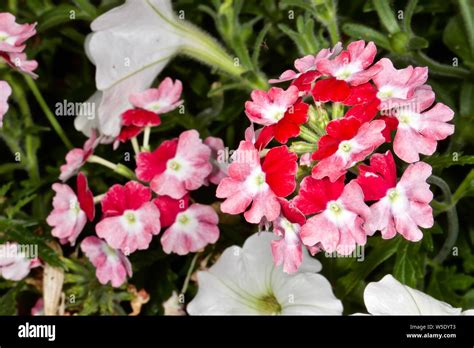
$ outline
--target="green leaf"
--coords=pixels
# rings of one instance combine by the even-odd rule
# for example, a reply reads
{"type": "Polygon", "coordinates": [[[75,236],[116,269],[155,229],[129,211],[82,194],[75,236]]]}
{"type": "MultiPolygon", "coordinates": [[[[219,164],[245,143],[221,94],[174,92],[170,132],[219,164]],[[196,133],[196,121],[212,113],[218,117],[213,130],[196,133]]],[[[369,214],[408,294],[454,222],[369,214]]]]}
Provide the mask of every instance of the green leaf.
{"type": "Polygon", "coordinates": [[[423,267],[424,269],[424,257],[419,252],[421,243],[414,243],[407,241],[402,241],[399,246],[393,272],[394,277],[398,279],[401,282],[413,288],[416,288],[419,280],[423,278],[424,274],[423,267]]]}
{"type": "Polygon", "coordinates": [[[410,38],[408,44],[408,49],[413,50],[417,50],[427,48],[429,45],[429,41],[424,38],[417,36],[410,38]]]}
{"type": "Polygon", "coordinates": [[[88,0],[73,0],[73,1],[76,5],[79,8],[89,15],[92,19],[96,17],[98,13],[96,7],[88,0]]]}
{"type": "Polygon", "coordinates": [[[468,41],[461,16],[457,16],[450,19],[447,24],[443,33],[443,41],[449,49],[460,57],[465,61],[472,62],[474,61],[472,53],[470,49],[469,45],[466,44],[468,41]]]}
{"type": "Polygon", "coordinates": [[[38,195],[35,194],[28,196],[22,198],[16,202],[14,206],[9,206],[5,211],[9,219],[13,218],[22,208],[34,199],[34,198],[38,195]]]}
{"type": "Polygon", "coordinates": [[[400,31],[400,26],[399,28],[398,22],[395,16],[393,9],[391,8],[389,0],[373,0],[372,2],[382,24],[386,29],[389,33],[394,34],[400,31]]]}
{"type": "Polygon", "coordinates": [[[470,118],[470,120],[474,120],[474,83],[467,81],[463,83],[461,88],[460,101],[460,113],[462,117],[470,118]]]}
{"type": "Polygon", "coordinates": [[[365,280],[372,271],[385,261],[394,255],[397,251],[401,239],[398,237],[391,240],[379,243],[377,248],[373,248],[366,258],[364,262],[357,263],[353,270],[339,280],[336,290],[339,290],[340,296],[343,298],[349,294],[359,282],[365,280]]]}
{"type": "Polygon", "coordinates": [[[41,33],[46,31],[57,26],[62,25],[66,23],[70,23],[75,20],[86,20],[90,21],[94,18],[87,13],[74,6],[70,5],[63,4],[57,6],[46,12],[42,14],[38,21],[39,23],[38,28],[38,32],[41,33]]]}
{"type": "Polygon", "coordinates": [[[18,285],[9,290],[6,294],[0,297],[0,315],[3,316],[12,316],[17,314],[17,307],[16,298],[20,290],[20,286],[18,285]]]}
{"type": "Polygon", "coordinates": [[[441,168],[439,169],[447,168],[452,166],[456,166],[473,165],[474,163],[474,155],[450,154],[444,155],[440,155],[436,154],[425,159],[424,161],[429,164],[434,168],[441,168]]]}

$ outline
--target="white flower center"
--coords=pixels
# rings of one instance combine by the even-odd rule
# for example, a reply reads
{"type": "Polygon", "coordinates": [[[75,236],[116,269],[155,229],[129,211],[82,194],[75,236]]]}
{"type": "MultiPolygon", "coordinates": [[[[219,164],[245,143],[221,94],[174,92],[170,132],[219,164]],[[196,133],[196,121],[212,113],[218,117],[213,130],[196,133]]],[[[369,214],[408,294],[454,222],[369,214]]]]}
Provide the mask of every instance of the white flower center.
{"type": "Polygon", "coordinates": [[[130,210],[129,211],[125,211],[124,216],[125,219],[128,224],[132,225],[136,223],[137,222],[137,218],[134,212],[130,210]]]}
{"type": "Polygon", "coordinates": [[[350,153],[351,149],[352,151],[352,146],[350,142],[348,141],[342,141],[339,145],[338,149],[346,153],[350,153]]]}
{"type": "Polygon", "coordinates": [[[245,182],[246,187],[249,192],[253,194],[256,194],[260,192],[265,191],[269,187],[267,183],[266,182],[266,176],[264,172],[262,171],[260,167],[254,169],[252,173],[248,176],[245,182]]]}
{"type": "Polygon", "coordinates": [[[156,102],[152,102],[146,105],[145,108],[146,110],[154,112],[158,112],[164,105],[161,103],[157,101],[156,102]]]}
{"type": "Polygon", "coordinates": [[[187,161],[182,158],[176,157],[173,158],[169,160],[168,160],[166,165],[168,173],[177,177],[180,179],[184,179],[188,174],[189,170],[188,170],[190,167],[187,161]]]}
{"type": "Polygon", "coordinates": [[[0,42],[4,42],[8,44],[13,45],[15,44],[16,38],[15,36],[11,36],[7,33],[2,31],[0,31],[0,42]]]}
{"type": "Polygon", "coordinates": [[[354,74],[360,71],[360,67],[356,64],[348,63],[350,64],[346,64],[337,70],[334,75],[338,80],[345,80],[349,78],[354,74]]]}
{"type": "Polygon", "coordinates": [[[199,222],[198,221],[193,215],[188,212],[184,211],[185,212],[181,212],[176,216],[175,223],[179,225],[179,230],[186,233],[191,233],[195,232],[199,222]]]}
{"type": "Polygon", "coordinates": [[[79,214],[81,210],[80,205],[77,199],[75,198],[74,198],[69,201],[69,203],[70,211],[74,213],[73,214],[77,215],[79,214]]]}
{"type": "Polygon", "coordinates": [[[277,315],[281,314],[282,308],[282,307],[276,298],[274,294],[270,293],[272,294],[265,295],[257,299],[256,303],[255,304],[256,309],[262,314],[267,315],[277,315]]]}

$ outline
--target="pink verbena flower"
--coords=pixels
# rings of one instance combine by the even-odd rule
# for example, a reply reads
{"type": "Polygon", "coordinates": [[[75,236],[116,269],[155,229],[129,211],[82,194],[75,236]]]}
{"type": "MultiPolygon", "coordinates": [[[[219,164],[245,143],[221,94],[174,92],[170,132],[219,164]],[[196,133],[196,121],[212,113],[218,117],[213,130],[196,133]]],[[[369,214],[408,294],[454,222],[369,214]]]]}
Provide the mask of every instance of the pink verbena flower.
{"type": "Polygon", "coordinates": [[[0,245],[0,276],[4,278],[9,280],[18,281],[24,279],[29,273],[31,269],[40,265],[39,260],[37,259],[29,259],[24,253],[17,242],[8,242],[5,244],[0,245]]]}
{"type": "Polygon", "coordinates": [[[33,72],[38,66],[37,60],[28,60],[25,53],[10,53],[0,52],[0,57],[2,57],[9,66],[21,72],[29,75],[35,79],[39,76],[33,72]]]}
{"type": "Polygon", "coordinates": [[[223,178],[227,176],[228,162],[221,158],[225,150],[224,143],[222,139],[215,137],[209,136],[204,140],[204,144],[205,144],[211,149],[211,153],[210,160],[212,164],[213,168],[208,178],[211,183],[218,185],[223,178]]]}
{"type": "Polygon", "coordinates": [[[11,88],[8,83],[4,81],[0,81],[0,127],[4,126],[3,125],[3,118],[4,116],[7,112],[9,108],[9,105],[7,101],[12,92],[11,88]]]}
{"type": "Polygon", "coordinates": [[[388,239],[393,238],[397,232],[409,241],[420,241],[424,233],[417,227],[430,228],[434,224],[432,209],[429,204],[434,197],[426,181],[431,174],[432,167],[422,161],[411,165],[405,171],[397,185],[396,180],[396,168],[392,153],[388,151],[384,154],[375,154],[371,157],[370,166],[360,166],[360,173],[357,181],[362,188],[367,200],[379,200],[370,207],[371,213],[366,223],[369,231],[373,234],[376,230],[380,230],[383,238],[388,239]]]}
{"type": "Polygon", "coordinates": [[[371,67],[369,66],[372,64],[376,54],[376,47],[374,43],[370,42],[366,45],[362,39],[351,43],[348,45],[347,50],[343,51],[333,59],[329,58],[320,59],[317,63],[317,69],[324,75],[328,75],[334,77],[338,80],[344,81],[351,85],[356,86],[367,82],[377,74],[381,68],[377,63],[371,67]]]}
{"type": "Polygon", "coordinates": [[[384,143],[385,139],[381,132],[385,129],[385,122],[381,120],[377,120],[365,123],[361,123],[356,117],[351,116],[331,121],[327,126],[327,135],[320,138],[318,145],[318,150],[313,154],[312,158],[319,161],[312,171],[312,176],[316,179],[320,179],[327,176],[333,182],[346,173],[347,169],[351,167],[356,163],[363,160],[380,145],[384,143]]]}
{"type": "Polygon", "coordinates": [[[279,217],[273,221],[273,229],[275,234],[281,238],[271,241],[272,253],[273,259],[276,266],[283,265],[283,271],[287,273],[293,273],[297,271],[302,262],[303,256],[303,250],[304,246],[301,240],[300,233],[301,226],[305,225],[306,219],[302,213],[291,201],[291,203],[284,199],[279,199],[281,206],[281,212],[279,217]]]}
{"type": "Polygon", "coordinates": [[[160,213],[158,209],[151,201],[151,193],[150,189],[135,181],[130,181],[123,186],[118,184],[111,187],[105,195],[101,203],[104,218],[96,225],[96,232],[99,237],[104,238],[111,247],[118,249],[127,254],[132,253],[138,249],[143,250],[148,248],[153,236],[159,234],[160,230],[160,213]]]}
{"type": "Polygon", "coordinates": [[[110,281],[113,287],[119,287],[127,280],[127,274],[130,278],[132,275],[132,267],[130,262],[126,256],[121,251],[113,249],[104,241],[94,236],[89,236],[84,239],[81,244],[81,249],[96,269],[96,276],[100,283],[104,285],[110,281]]]}
{"type": "Polygon", "coordinates": [[[175,109],[184,102],[180,98],[182,91],[182,84],[180,80],[173,80],[167,76],[160,84],[157,88],[148,89],[143,92],[131,94],[129,98],[130,103],[134,106],[157,114],[161,114],[169,112],[175,109]]]}
{"type": "Polygon", "coordinates": [[[280,88],[273,87],[267,92],[259,90],[253,91],[251,95],[252,101],[245,102],[245,113],[251,121],[271,128],[274,137],[281,143],[286,143],[290,137],[298,136],[300,129],[300,125],[307,121],[307,117],[308,105],[300,100],[298,96],[298,88],[294,86],[290,86],[286,91],[280,88]]]}
{"type": "Polygon", "coordinates": [[[97,140],[95,129],[91,133],[91,137],[84,143],[83,148],[75,148],[69,151],[66,155],[66,163],[60,167],[60,174],[59,179],[64,182],[77,173],[80,169],[86,162],[88,158],[92,155],[95,148],[98,144],[98,138],[97,140]]]}
{"type": "Polygon", "coordinates": [[[251,223],[259,223],[264,216],[269,222],[274,220],[280,215],[280,204],[277,197],[286,197],[294,191],[296,185],[295,178],[297,167],[297,155],[290,152],[286,146],[275,147],[268,151],[262,164],[260,160],[259,153],[251,141],[241,141],[238,149],[234,155],[234,160],[228,168],[229,177],[222,179],[217,189],[216,197],[226,199],[221,205],[221,211],[231,214],[239,214],[244,212],[252,202],[251,209],[244,213],[245,219],[251,223]]]}
{"type": "Polygon", "coordinates": [[[69,242],[72,246],[83,229],[88,218],[92,221],[95,214],[95,210],[92,192],[89,190],[86,177],[82,173],[77,176],[77,189],[78,193],[77,197],[74,192],[68,185],[56,183],[51,186],[56,193],[53,199],[53,210],[46,219],[47,223],[53,228],[51,232],[54,237],[59,238],[62,245],[69,242]]]}
{"type": "Polygon", "coordinates": [[[0,13],[0,52],[22,52],[25,48],[24,42],[36,34],[36,23],[30,24],[20,24],[16,23],[15,16],[9,13],[0,13]]]}
{"type": "Polygon", "coordinates": [[[409,66],[403,69],[395,69],[390,59],[382,58],[377,64],[382,68],[372,79],[378,89],[377,96],[381,101],[380,108],[381,110],[390,109],[402,100],[406,100],[413,96],[415,90],[426,82],[428,77],[428,68],[424,67],[415,67],[409,66]]]}
{"type": "Polygon", "coordinates": [[[301,229],[300,235],[304,244],[308,246],[320,246],[327,252],[336,252],[343,255],[349,254],[355,249],[356,244],[365,245],[367,234],[363,224],[370,216],[370,209],[364,202],[364,197],[361,187],[353,180],[344,187],[344,177],[340,177],[337,181],[332,182],[327,179],[318,180],[311,177],[307,177],[301,182],[299,194],[293,200],[294,204],[305,214],[316,214],[307,220],[301,229]]]}
{"type": "Polygon", "coordinates": [[[446,122],[451,121],[455,113],[449,107],[442,103],[435,104],[431,109],[427,110],[432,104],[433,100],[429,94],[423,99],[419,100],[418,104],[421,109],[417,110],[410,107],[400,107],[392,110],[392,114],[398,121],[397,131],[394,140],[394,151],[398,157],[408,163],[419,161],[419,154],[431,155],[436,151],[437,145],[437,141],[446,139],[450,135],[454,134],[454,125],[446,122]]]}
{"type": "Polygon", "coordinates": [[[196,190],[204,184],[206,179],[212,171],[212,165],[210,162],[211,149],[205,145],[199,137],[199,133],[195,130],[189,130],[184,132],[176,139],[165,141],[153,152],[143,152],[138,155],[137,162],[136,174],[139,180],[150,182],[150,186],[153,191],[160,195],[167,195],[173,198],[178,199],[182,197],[189,191],[196,190]]]}
{"type": "Polygon", "coordinates": [[[191,252],[196,252],[208,245],[216,242],[219,238],[218,219],[218,215],[211,206],[199,204],[193,204],[185,209],[180,208],[181,204],[187,206],[187,202],[184,204],[177,202],[168,202],[172,199],[165,196],[154,200],[156,205],[161,207],[170,205],[173,207],[166,210],[166,218],[167,222],[172,221],[169,228],[163,234],[161,238],[161,242],[164,252],[168,254],[173,252],[179,255],[185,255],[191,252]]]}

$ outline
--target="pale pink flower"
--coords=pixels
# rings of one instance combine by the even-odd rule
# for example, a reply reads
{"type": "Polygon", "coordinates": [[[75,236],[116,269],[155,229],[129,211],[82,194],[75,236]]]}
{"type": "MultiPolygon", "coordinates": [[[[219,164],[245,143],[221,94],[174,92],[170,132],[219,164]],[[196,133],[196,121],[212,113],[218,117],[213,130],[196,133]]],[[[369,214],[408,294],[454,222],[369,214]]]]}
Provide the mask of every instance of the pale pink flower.
{"type": "Polygon", "coordinates": [[[160,84],[157,88],[151,88],[139,93],[134,93],[130,95],[129,100],[132,105],[139,108],[159,114],[167,113],[173,110],[183,103],[183,101],[179,99],[182,92],[182,84],[180,80],[173,81],[171,78],[167,77],[160,84]]]}
{"type": "Polygon", "coordinates": [[[9,105],[7,101],[12,92],[11,88],[8,83],[4,81],[0,81],[0,127],[4,126],[3,125],[3,118],[4,116],[7,112],[9,108],[9,105]]]}
{"type": "Polygon", "coordinates": [[[222,139],[215,137],[209,136],[204,140],[204,144],[205,144],[211,149],[211,153],[210,160],[213,166],[212,171],[207,179],[213,184],[218,185],[223,178],[227,176],[228,163],[222,156],[225,151],[224,143],[222,139]]]}
{"type": "Polygon", "coordinates": [[[47,218],[47,222],[52,228],[51,234],[55,237],[60,239],[61,244],[64,244],[68,242],[74,245],[77,238],[85,226],[87,219],[86,212],[81,207],[78,198],[72,189],[68,185],[56,183],[51,186],[56,193],[53,199],[53,210],[47,218]]]}
{"type": "Polygon", "coordinates": [[[388,150],[385,155],[377,154],[372,156],[370,166],[361,166],[359,176],[357,180],[363,190],[367,200],[379,200],[370,207],[371,213],[366,222],[368,231],[372,234],[377,230],[381,231],[382,237],[386,239],[393,238],[398,231],[405,239],[412,241],[419,241],[424,236],[418,226],[429,229],[434,224],[432,210],[429,204],[434,197],[426,181],[431,174],[432,167],[422,161],[411,165],[405,171],[397,185],[396,180],[396,166],[391,154],[388,150]]]}
{"type": "Polygon", "coordinates": [[[94,236],[89,236],[82,241],[81,245],[81,249],[96,269],[96,276],[100,283],[106,285],[110,280],[112,287],[119,287],[127,280],[127,274],[130,278],[132,275],[132,267],[130,262],[126,256],[121,251],[113,249],[104,241],[94,236]]]}
{"type": "Polygon", "coordinates": [[[167,195],[175,199],[181,198],[189,191],[195,190],[202,186],[213,169],[210,159],[211,151],[209,147],[205,145],[199,137],[199,133],[195,130],[189,130],[184,132],[176,139],[165,141],[153,152],[143,152],[138,155],[136,173],[139,180],[149,182],[153,191],[160,195],[167,195]]]}
{"type": "Polygon", "coordinates": [[[382,68],[373,79],[378,91],[376,96],[381,100],[380,109],[384,110],[394,108],[392,107],[401,101],[411,98],[417,88],[422,86],[427,81],[428,75],[428,68],[424,67],[415,67],[409,66],[403,69],[395,69],[390,59],[383,58],[376,64],[382,68]]]}
{"type": "Polygon", "coordinates": [[[62,165],[60,168],[61,173],[60,174],[59,179],[64,182],[77,173],[80,169],[86,162],[88,158],[92,155],[95,148],[98,144],[98,140],[96,136],[96,132],[93,130],[91,133],[91,137],[85,142],[83,148],[75,148],[69,151],[66,155],[66,164],[62,165]]]}
{"type": "Polygon", "coordinates": [[[232,162],[228,169],[229,176],[221,180],[216,193],[217,198],[227,198],[221,205],[221,210],[226,213],[233,214],[239,214],[245,211],[244,216],[249,223],[259,223],[264,216],[269,222],[274,220],[280,215],[280,204],[277,198],[287,196],[293,192],[296,186],[295,179],[297,167],[297,155],[290,152],[286,146],[281,146],[273,148],[267,153],[262,164],[258,151],[250,141],[241,141],[238,150],[234,153],[232,162]],[[251,202],[253,207],[246,211],[251,202]]]}
{"type": "Polygon", "coordinates": [[[25,48],[24,42],[36,34],[36,23],[30,24],[20,24],[16,23],[15,16],[9,13],[0,13],[0,52],[22,52],[25,48]]]}
{"type": "Polygon", "coordinates": [[[322,137],[319,141],[319,145],[318,149],[313,155],[313,159],[319,160],[312,172],[312,176],[316,179],[327,177],[333,182],[346,173],[347,169],[353,166],[358,162],[363,160],[379,146],[386,141],[382,133],[386,126],[384,120],[378,120],[362,123],[352,116],[351,117],[334,120],[329,123],[327,127],[328,134],[322,137]]]}
{"type": "Polygon", "coordinates": [[[392,111],[392,115],[398,120],[398,126],[394,141],[394,151],[398,157],[408,163],[418,162],[420,158],[419,154],[431,155],[436,151],[437,145],[437,141],[445,139],[454,133],[454,125],[446,122],[451,121],[455,113],[449,107],[442,103],[435,104],[431,109],[427,110],[431,105],[432,99],[428,94],[427,99],[421,99],[419,104],[422,108],[419,110],[414,110],[409,107],[403,107],[397,108],[392,111]]]}
{"type": "Polygon", "coordinates": [[[33,72],[38,66],[37,60],[28,60],[25,53],[8,53],[0,52],[0,56],[4,59],[9,66],[19,71],[27,74],[34,78],[39,76],[33,72]]]}
{"type": "Polygon", "coordinates": [[[211,206],[199,204],[193,204],[186,209],[176,214],[174,222],[163,234],[161,238],[161,242],[164,252],[168,254],[173,252],[179,255],[185,255],[191,252],[196,252],[202,249],[209,244],[215,243],[219,239],[218,219],[218,215],[211,206]]]}
{"type": "Polygon", "coordinates": [[[369,66],[372,64],[376,54],[376,46],[372,41],[367,44],[362,40],[349,43],[347,50],[343,51],[333,59],[329,58],[320,59],[317,63],[317,69],[324,75],[329,75],[336,78],[336,79],[345,81],[352,86],[356,86],[368,82],[381,69],[377,63],[371,67],[369,66]]]}
{"type": "Polygon", "coordinates": [[[31,259],[27,257],[22,249],[18,243],[14,242],[8,242],[5,244],[0,245],[0,276],[6,279],[15,281],[19,281],[25,278],[29,273],[31,269],[40,265],[39,259],[31,259]]]}
{"type": "Polygon", "coordinates": [[[327,252],[336,252],[343,255],[348,255],[355,249],[356,245],[365,245],[367,234],[363,224],[370,216],[370,209],[364,202],[364,197],[361,187],[353,180],[344,187],[344,177],[340,177],[337,181],[332,182],[327,179],[318,180],[307,176],[302,182],[298,196],[293,200],[295,205],[305,214],[316,214],[307,220],[301,229],[300,235],[304,244],[308,246],[320,246],[327,252]]]}
{"type": "Polygon", "coordinates": [[[297,271],[303,260],[303,252],[305,247],[301,240],[300,234],[301,226],[305,224],[306,218],[296,206],[291,202],[289,202],[284,199],[280,199],[281,208],[281,213],[279,217],[273,221],[273,227],[274,233],[280,238],[271,241],[272,255],[276,266],[283,265],[283,271],[287,273],[293,273],[297,271]]]}

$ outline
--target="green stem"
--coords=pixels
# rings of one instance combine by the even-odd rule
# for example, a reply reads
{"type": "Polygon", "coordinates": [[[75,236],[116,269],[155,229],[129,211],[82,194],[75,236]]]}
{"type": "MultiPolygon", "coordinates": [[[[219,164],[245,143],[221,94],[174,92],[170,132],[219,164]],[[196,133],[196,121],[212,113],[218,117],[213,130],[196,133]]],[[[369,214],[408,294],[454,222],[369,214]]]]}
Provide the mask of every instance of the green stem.
{"type": "Polygon", "coordinates": [[[420,51],[411,53],[414,59],[415,59],[418,65],[425,65],[434,73],[444,76],[453,77],[457,78],[464,79],[468,78],[472,76],[471,72],[463,68],[442,64],[430,58],[420,51]]]}
{"type": "Polygon", "coordinates": [[[52,112],[48,106],[37,86],[33,79],[30,76],[24,75],[24,77],[28,85],[36,99],[46,117],[47,117],[53,128],[61,139],[66,147],[70,149],[74,148],[72,144],[68,138],[52,112]]]}
{"type": "Polygon", "coordinates": [[[467,0],[458,0],[460,11],[463,21],[464,27],[465,25],[465,30],[471,54],[474,58],[474,21],[469,3],[467,0]]]}
{"type": "Polygon", "coordinates": [[[151,128],[152,127],[149,126],[145,127],[143,139],[143,145],[142,147],[144,151],[149,151],[149,144],[151,128]]]}
{"type": "Polygon", "coordinates": [[[438,263],[442,264],[450,253],[457,240],[459,232],[459,226],[458,217],[455,205],[451,205],[452,199],[452,195],[449,186],[442,178],[433,175],[428,178],[428,182],[440,188],[443,194],[445,203],[449,207],[447,211],[448,229],[448,234],[446,239],[439,253],[435,256],[433,260],[438,263]]]}
{"type": "Polygon", "coordinates": [[[185,294],[187,290],[191,276],[192,276],[199,253],[196,253],[193,258],[191,262],[191,264],[187,272],[187,273],[183,286],[181,290],[181,294],[185,294]]]}
{"type": "Polygon", "coordinates": [[[131,140],[131,142],[133,149],[135,153],[135,155],[138,155],[140,152],[140,150],[137,138],[135,137],[134,136],[131,140]]]}
{"type": "Polygon", "coordinates": [[[114,172],[119,174],[127,178],[132,180],[136,179],[134,173],[127,167],[121,164],[116,164],[96,155],[91,155],[86,162],[99,164],[103,166],[113,170],[114,172]]]}
{"type": "Polygon", "coordinates": [[[373,0],[373,4],[375,9],[382,24],[390,34],[394,34],[400,31],[400,28],[396,19],[393,11],[388,0],[373,0]]]}

